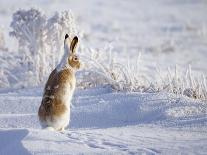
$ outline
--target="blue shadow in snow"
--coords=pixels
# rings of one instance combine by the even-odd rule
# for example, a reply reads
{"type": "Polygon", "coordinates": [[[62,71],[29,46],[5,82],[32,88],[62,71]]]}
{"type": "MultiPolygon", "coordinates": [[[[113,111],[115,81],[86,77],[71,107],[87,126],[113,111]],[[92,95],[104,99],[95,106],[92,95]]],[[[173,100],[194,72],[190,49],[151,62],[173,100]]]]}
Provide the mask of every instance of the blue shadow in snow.
{"type": "Polygon", "coordinates": [[[30,155],[30,154],[26,148],[25,149],[22,143],[23,138],[28,134],[28,130],[24,129],[18,129],[16,130],[0,130],[0,155],[12,155],[16,154],[21,155],[30,155]]]}

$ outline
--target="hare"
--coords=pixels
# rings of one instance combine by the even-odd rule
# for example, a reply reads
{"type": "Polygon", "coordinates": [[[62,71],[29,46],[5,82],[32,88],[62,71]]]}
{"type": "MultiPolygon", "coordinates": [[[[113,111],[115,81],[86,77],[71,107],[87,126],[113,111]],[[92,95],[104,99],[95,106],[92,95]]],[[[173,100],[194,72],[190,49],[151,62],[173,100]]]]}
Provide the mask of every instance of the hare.
{"type": "Polygon", "coordinates": [[[75,73],[80,67],[80,63],[79,58],[76,54],[76,49],[78,41],[78,37],[76,36],[71,40],[68,35],[68,34],[65,35],[64,46],[64,54],[61,61],[57,66],[51,73],[45,86],[42,100],[38,113],[40,123],[42,127],[50,130],[63,131],[68,126],[70,119],[70,105],[71,101],[76,85],[76,80],[75,73]]]}

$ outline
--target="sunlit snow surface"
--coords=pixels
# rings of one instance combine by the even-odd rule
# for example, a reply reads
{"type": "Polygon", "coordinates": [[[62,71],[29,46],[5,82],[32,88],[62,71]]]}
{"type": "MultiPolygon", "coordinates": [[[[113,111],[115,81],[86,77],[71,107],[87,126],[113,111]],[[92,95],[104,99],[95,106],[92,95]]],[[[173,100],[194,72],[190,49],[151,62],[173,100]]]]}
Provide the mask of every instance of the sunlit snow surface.
{"type": "Polygon", "coordinates": [[[61,133],[48,131],[40,129],[37,114],[38,107],[41,99],[41,88],[35,89],[19,90],[7,92],[2,92],[0,96],[0,140],[0,154],[13,154],[14,152],[18,154],[109,154],[139,154],[143,153],[148,154],[183,154],[201,154],[207,152],[207,134],[206,130],[207,122],[206,114],[207,108],[206,103],[198,102],[188,99],[182,98],[178,98],[174,96],[163,93],[157,94],[149,94],[133,93],[129,94],[112,92],[111,88],[100,88],[76,91],[71,110],[71,119],[69,129],[61,133]]]}
{"type": "MultiPolygon", "coordinates": [[[[41,130],[38,122],[37,111],[41,101],[42,88],[33,88],[35,89],[17,90],[8,89],[6,90],[0,90],[0,154],[96,154],[205,154],[207,150],[207,105],[206,103],[186,98],[181,98],[164,93],[152,93],[150,94],[113,92],[110,88],[101,88],[85,90],[77,90],[74,97],[73,102],[70,125],[68,129],[63,133],[52,132],[41,130]]],[[[76,0],[58,1],[40,0],[34,1],[0,0],[0,24],[5,36],[6,46],[12,51],[17,51],[16,41],[8,36],[12,13],[20,8],[29,8],[32,6],[39,8],[48,15],[52,14],[56,11],[72,9],[77,19],[76,23],[83,34],[82,44],[89,47],[101,48],[110,42],[114,48],[114,52],[118,60],[123,61],[127,58],[135,59],[140,51],[143,56],[142,65],[148,68],[147,72],[155,70],[156,64],[162,68],[172,67],[177,64],[184,68],[191,64],[195,71],[207,73],[207,64],[206,60],[207,54],[207,2],[204,0],[192,1],[194,0],[158,0],[154,1],[136,0],[115,0],[111,1],[91,0],[84,1],[76,0]]],[[[1,52],[1,56],[6,54],[1,52]]]]}

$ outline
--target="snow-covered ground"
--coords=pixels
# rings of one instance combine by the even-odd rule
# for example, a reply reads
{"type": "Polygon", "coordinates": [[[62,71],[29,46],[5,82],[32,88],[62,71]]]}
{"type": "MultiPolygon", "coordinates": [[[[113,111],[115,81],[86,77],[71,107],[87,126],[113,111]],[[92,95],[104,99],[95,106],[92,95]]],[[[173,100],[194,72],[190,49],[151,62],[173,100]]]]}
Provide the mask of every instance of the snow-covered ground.
{"type": "MultiPolygon", "coordinates": [[[[69,128],[65,132],[61,133],[42,130],[38,122],[37,111],[41,101],[42,91],[43,83],[42,87],[19,89],[10,88],[0,89],[0,155],[29,154],[118,154],[206,154],[207,150],[207,102],[177,96],[166,92],[155,93],[115,92],[109,86],[86,89],[85,90],[77,89],[72,102],[71,117],[69,128]]],[[[138,52],[142,52],[143,57],[140,68],[153,77],[157,66],[161,68],[173,67],[177,63],[181,68],[185,68],[190,64],[194,71],[207,74],[207,15],[207,4],[205,0],[155,0],[139,0],[114,0],[112,1],[92,0],[83,1],[79,0],[64,0],[60,1],[54,0],[35,1],[17,0],[0,0],[0,25],[5,38],[5,46],[8,50],[0,49],[0,70],[5,70],[13,66],[11,79],[15,81],[15,73],[22,71],[20,70],[15,70],[15,62],[11,59],[12,53],[17,53],[17,41],[7,35],[11,30],[9,27],[13,13],[20,8],[26,9],[32,6],[39,8],[45,12],[48,16],[57,11],[72,9],[77,19],[76,24],[82,32],[82,38],[80,43],[87,47],[98,48],[102,48],[109,43],[114,47],[113,52],[117,60],[125,62],[127,57],[133,62],[138,56],[138,52]]],[[[0,72],[1,78],[5,75],[0,72]]]]}
{"type": "Polygon", "coordinates": [[[206,103],[199,102],[184,98],[178,98],[174,96],[163,93],[158,94],[124,93],[113,92],[110,88],[100,88],[84,90],[77,90],[74,96],[70,124],[69,129],[62,133],[48,131],[40,129],[37,113],[41,98],[41,88],[34,88],[36,89],[19,90],[8,92],[2,92],[0,96],[0,149],[0,154],[78,154],[167,154],[205,154],[207,151],[207,134],[206,130],[207,122],[206,111],[207,113],[207,107],[206,103]]]}

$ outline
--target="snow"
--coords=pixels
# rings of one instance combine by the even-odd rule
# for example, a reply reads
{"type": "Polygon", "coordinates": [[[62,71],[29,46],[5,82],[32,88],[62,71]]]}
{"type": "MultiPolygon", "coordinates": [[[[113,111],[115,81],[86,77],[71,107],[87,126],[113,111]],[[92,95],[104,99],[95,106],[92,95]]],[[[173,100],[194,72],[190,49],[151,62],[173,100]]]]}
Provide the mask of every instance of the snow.
{"type": "Polygon", "coordinates": [[[10,152],[29,154],[29,153],[34,154],[86,154],[160,154],[158,153],[167,154],[188,154],[192,153],[197,154],[201,154],[206,152],[206,148],[204,144],[206,141],[206,139],[202,137],[207,135],[204,131],[200,131],[200,134],[196,131],[186,131],[174,129],[164,129],[154,126],[137,126],[133,127],[113,128],[104,129],[77,130],[72,130],[63,134],[46,131],[39,131],[32,129],[29,130],[21,129],[15,131],[11,130],[1,132],[8,137],[18,135],[17,140],[10,143],[12,145],[19,146],[18,150],[13,150],[10,152]],[[184,141],[188,141],[187,143],[184,141]]]}
{"type": "MultiPolygon", "coordinates": [[[[41,102],[44,83],[40,81],[40,85],[36,87],[34,73],[24,68],[19,58],[22,54],[18,49],[17,40],[8,36],[11,30],[9,26],[12,20],[12,14],[19,9],[28,9],[33,6],[40,9],[47,16],[47,20],[53,17],[58,21],[61,14],[54,16],[54,11],[72,10],[76,18],[76,23],[80,38],[80,51],[82,46],[89,48],[89,52],[95,51],[94,57],[101,52],[110,51],[109,56],[105,53],[104,57],[111,59],[110,54],[114,55],[115,60],[127,67],[126,58],[132,66],[129,71],[131,77],[143,76],[147,73],[147,80],[156,79],[158,69],[160,77],[165,75],[163,69],[179,65],[178,75],[190,65],[196,75],[204,72],[203,79],[206,91],[207,55],[207,35],[206,0],[197,1],[175,0],[138,0],[131,0],[127,1],[121,0],[106,1],[98,0],[89,0],[83,4],[82,0],[58,1],[54,0],[34,1],[27,2],[26,0],[19,1],[15,0],[6,1],[2,0],[0,4],[0,85],[5,88],[0,88],[0,155],[26,154],[89,154],[148,154],[206,154],[207,150],[207,103],[198,99],[189,98],[164,91],[158,92],[137,92],[115,91],[108,85],[104,86],[93,85],[92,88],[82,89],[76,89],[72,102],[71,109],[70,126],[63,132],[42,130],[38,119],[37,112],[41,102]],[[137,57],[139,60],[138,66],[134,66],[137,57]],[[133,67],[137,69],[138,73],[134,73],[133,67]],[[140,59],[139,51],[143,55],[140,59]],[[18,75],[25,75],[25,79],[18,75]]],[[[203,82],[195,78],[193,82],[190,69],[184,76],[189,75],[190,80],[185,83],[203,82]]],[[[180,85],[184,84],[183,80],[178,77],[176,82],[181,81],[180,85]]],[[[91,81],[100,80],[98,76],[91,81]]],[[[88,80],[83,78],[82,84],[88,80]]],[[[188,93],[193,96],[192,89],[188,93]]],[[[62,54],[56,53],[60,58],[62,54]]],[[[51,35],[54,38],[58,34],[51,35]]],[[[59,48],[54,49],[58,53],[59,48]]],[[[34,61],[33,57],[29,58],[34,61]]]]}
{"type": "Polygon", "coordinates": [[[206,130],[207,124],[207,104],[202,102],[187,98],[179,97],[165,93],[131,93],[115,92],[109,87],[101,88],[93,88],[85,90],[76,90],[72,103],[71,112],[71,118],[69,128],[64,132],[58,132],[42,130],[38,120],[37,111],[40,104],[42,88],[34,88],[23,90],[21,89],[14,92],[6,90],[1,92],[0,99],[0,154],[13,154],[15,150],[15,154],[142,154],[140,153],[149,154],[204,154],[207,150],[207,134],[206,130]]]}

